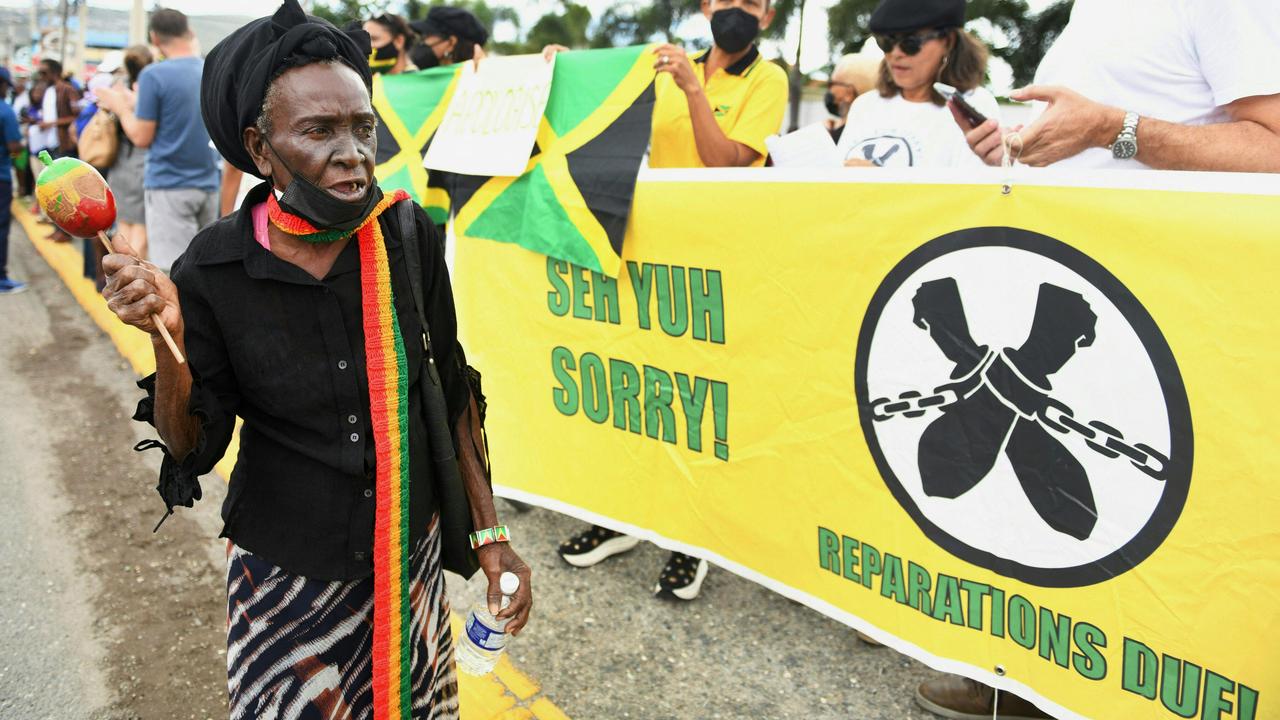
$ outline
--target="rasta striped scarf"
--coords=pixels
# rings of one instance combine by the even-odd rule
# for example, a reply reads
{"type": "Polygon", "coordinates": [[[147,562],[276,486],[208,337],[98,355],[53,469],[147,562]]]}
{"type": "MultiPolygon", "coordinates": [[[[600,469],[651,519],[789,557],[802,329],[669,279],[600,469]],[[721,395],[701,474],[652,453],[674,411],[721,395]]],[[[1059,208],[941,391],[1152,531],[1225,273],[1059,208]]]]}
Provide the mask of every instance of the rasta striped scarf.
{"type": "Polygon", "coordinates": [[[279,206],[273,193],[268,196],[268,218],[276,228],[310,242],[331,242],[355,234],[360,255],[362,311],[371,418],[373,423],[376,459],[374,554],[374,613],[372,657],[375,720],[409,720],[411,704],[411,641],[410,637],[408,396],[406,352],[394,306],[389,262],[378,217],[387,209],[410,196],[401,189],[381,200],[356,230],[347,232],[318,229],[302,218],[286,212],[279,206]]]}

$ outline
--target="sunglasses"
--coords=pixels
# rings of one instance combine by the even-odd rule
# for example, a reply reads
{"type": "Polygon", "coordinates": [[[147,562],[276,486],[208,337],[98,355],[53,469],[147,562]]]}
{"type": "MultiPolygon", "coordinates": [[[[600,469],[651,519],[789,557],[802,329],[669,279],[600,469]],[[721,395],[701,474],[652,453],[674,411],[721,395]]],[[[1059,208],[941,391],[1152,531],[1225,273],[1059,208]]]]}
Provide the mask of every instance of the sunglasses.
{"type": "Polygon", "coordinates": [[[882,51],[887,54],[891,52],[895,46],[900,47],[904,54],[913,56],[919,53],[925,43],[931,40],[947,37],[949,30],[935,30],[929,32],[910,34],[875,34],[875,40],[882,51]]]}

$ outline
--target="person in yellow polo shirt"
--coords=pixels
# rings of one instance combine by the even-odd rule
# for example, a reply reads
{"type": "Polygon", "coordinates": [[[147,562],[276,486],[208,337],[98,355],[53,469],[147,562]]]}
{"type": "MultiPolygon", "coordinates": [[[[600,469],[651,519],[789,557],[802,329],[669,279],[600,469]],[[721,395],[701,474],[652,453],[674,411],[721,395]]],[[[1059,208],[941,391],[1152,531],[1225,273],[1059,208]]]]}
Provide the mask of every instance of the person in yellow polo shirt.
{"type": "MultiPolygon", "coordinates": [[[[682,48],[668,43],[656,48],[656,101],[653,115],[649,165],[655,168],[739,167],[763,165],[766,153],[765,138],[780,131],[788,96],[788,82],[783,69],[762,59],[754,42],[760,31],[769,26],[774,14],[768,0],[702,0],[702,12],[710,20],[714,43],[711,49],[689,57],[682,48]]],[[[601,526],[594,526],[562,542],[558,552],[564,560],[575,567],[588,567],[638,546],[640,540],[601,526]]],[[[659,576],[653,592],[659,597],[677,600],[696,599],[709,568],[708,561],[673,551],[659,576]]],[[[544,55],[564,49],[554,45],[544,50],[544,55]]]]}
{"type": "Polygon", "coordinates": [[[768,0],[702,0],[701,9],[712,25],[713,47],[690,56],[681,47],[667,43],[655,49],[658,76],[655,82],[656,103],[653,116],[649,166],[657,168],[738,167],[763,165],[766,153],[765,138],[780,131],[788,98],[787,74],[778,65],[764,60],[754,42],[760,32],[771,24],[775,13],[768,0]]]}

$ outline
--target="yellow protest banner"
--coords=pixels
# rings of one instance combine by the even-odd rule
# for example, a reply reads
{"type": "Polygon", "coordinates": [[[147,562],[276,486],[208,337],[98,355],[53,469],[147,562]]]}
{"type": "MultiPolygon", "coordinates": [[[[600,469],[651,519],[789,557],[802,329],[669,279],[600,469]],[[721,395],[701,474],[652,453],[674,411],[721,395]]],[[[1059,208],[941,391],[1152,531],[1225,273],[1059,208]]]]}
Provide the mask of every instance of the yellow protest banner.
{"type": "Polygon", "coordinates": [[[461,325],[471,361],[483,372],[491,404],[488,422],[498,491],[698,554],[935,665],[1025,695],[1061,717],[1256,718],[1273,716],[1280,676],[1273,638],[1280,623],[1280,494],[1274,429],[1279,413],[1280,296],[1272,278],[1280,262],[1280,179],[1113,173],[1123,189],[1020,183],[1007,195],[998,184],[962,184],[958,176],[908,184],[909,175],[823,174],[817,182],[769,171],[650,172],[638,184],[619,277],[609,277],[506,244],[460,238],[454,275],[461,325]]]}

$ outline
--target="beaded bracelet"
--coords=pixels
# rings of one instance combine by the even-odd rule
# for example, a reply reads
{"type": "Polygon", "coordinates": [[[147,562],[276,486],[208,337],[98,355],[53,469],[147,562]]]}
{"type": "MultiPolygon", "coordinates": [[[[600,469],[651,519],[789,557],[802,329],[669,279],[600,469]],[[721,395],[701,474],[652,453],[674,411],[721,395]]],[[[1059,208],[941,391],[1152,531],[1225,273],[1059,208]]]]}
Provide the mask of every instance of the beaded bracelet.
{"type": "Polygon", "coordinates": [[[469,535],[472,549],[477,549],[483,546],[500,542],[509,542],[510,538],[508,526],[504,525],[497,526],[474,532],[469,535]]]}

